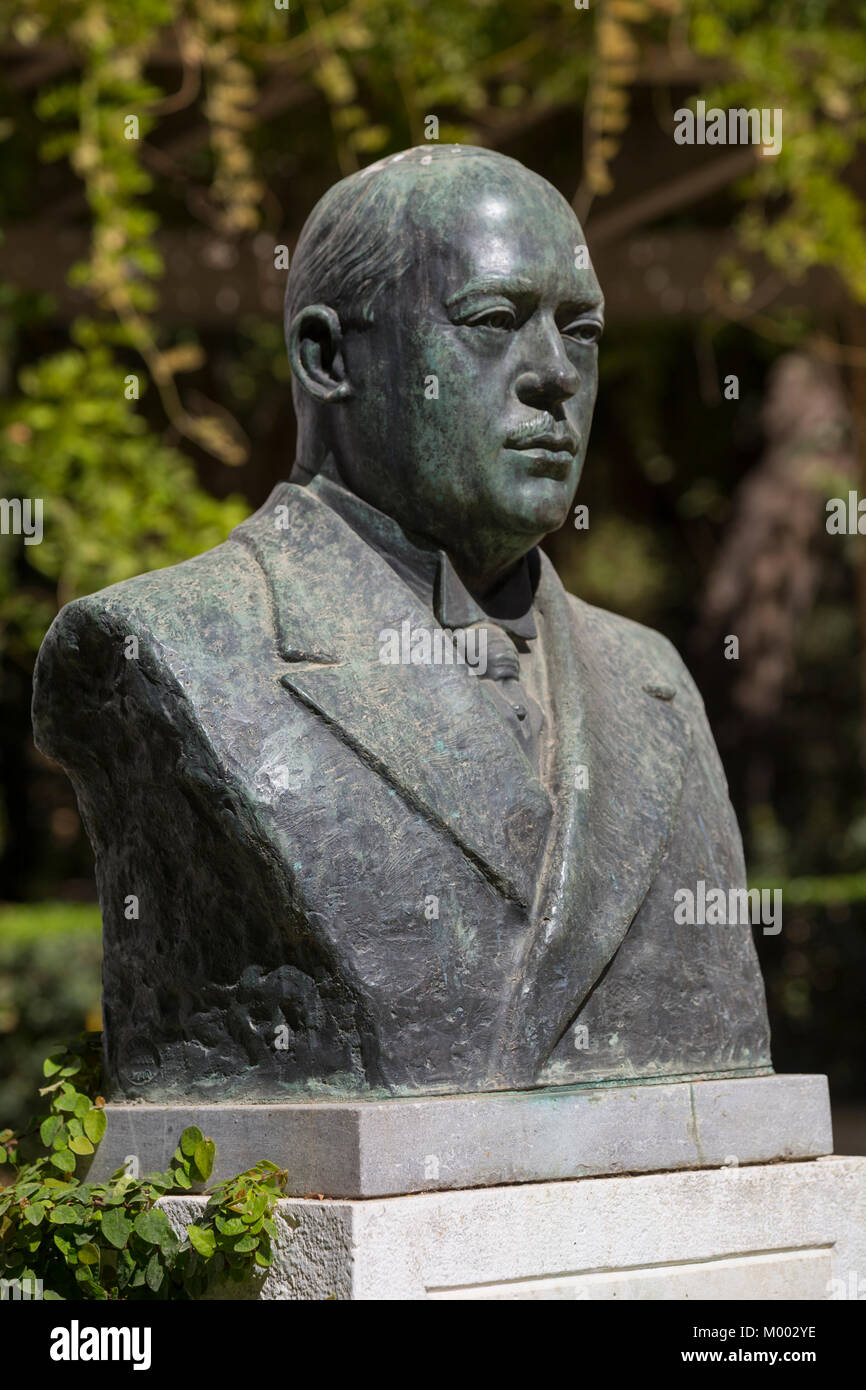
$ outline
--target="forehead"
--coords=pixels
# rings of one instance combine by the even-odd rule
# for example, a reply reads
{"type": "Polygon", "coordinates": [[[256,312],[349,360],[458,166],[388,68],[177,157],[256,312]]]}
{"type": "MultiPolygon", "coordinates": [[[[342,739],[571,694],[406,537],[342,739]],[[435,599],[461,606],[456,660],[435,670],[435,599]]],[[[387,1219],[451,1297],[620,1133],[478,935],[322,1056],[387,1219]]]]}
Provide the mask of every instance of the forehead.
{"type": "Polygon", "coordinates": [[[417,264],[432,293],[446,297],[461,290],[465,284],[499,279],[519,281],[543,299],[556,302],[577,300],[600,304],[603,298],[593,269],[579,263],[587,257],[575,254],[584,243],[584,235],[571,208],[552,186],[529,171],[482,158],[454,161],[441,177],[418,189],[411,216],[421,250],[417,264]]]}

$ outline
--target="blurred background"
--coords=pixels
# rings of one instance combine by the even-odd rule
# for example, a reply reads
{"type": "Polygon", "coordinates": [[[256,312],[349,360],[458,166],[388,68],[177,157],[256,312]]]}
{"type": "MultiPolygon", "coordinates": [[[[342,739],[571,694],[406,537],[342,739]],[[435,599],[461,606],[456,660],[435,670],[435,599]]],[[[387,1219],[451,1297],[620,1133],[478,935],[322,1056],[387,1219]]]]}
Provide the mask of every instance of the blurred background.
{"type": "Polygon", "coordinates": [[[53,615],[68,599],[213,546],[291,470],[294,430],[280,307],[288,260],[305,216],[332,181],[386,154],[428,140],[488,145],[520,159],[554,183],[578,211],[608,304],[599,400],[579,501],[589,508],[589,528],[566,527],[546,543],[567,588],[665,632],[683,653],[704,694],[745,838],[751,883],[784,890],[782,934],[756,938],[767,983],[776,1069],[830,1073],[839,1152],[866,1152],[866,794],[866,536],[828,532],[827,500],[866,492],[866,5],[855,0],[562,0],[122,0],[5,0],[0,30],[0,498],[43,498],[44,539],[30,546],[7,520],[0,535],[0,1125],[19,1125],[30,1111],[44,1054],[99,1021],[99,919],[90,849],[66,778],[33,748],[28,710],[34,655],[53,615]],[[675,143],[675,112],[696,104],[782,111],[783,149],[675,143]]]}

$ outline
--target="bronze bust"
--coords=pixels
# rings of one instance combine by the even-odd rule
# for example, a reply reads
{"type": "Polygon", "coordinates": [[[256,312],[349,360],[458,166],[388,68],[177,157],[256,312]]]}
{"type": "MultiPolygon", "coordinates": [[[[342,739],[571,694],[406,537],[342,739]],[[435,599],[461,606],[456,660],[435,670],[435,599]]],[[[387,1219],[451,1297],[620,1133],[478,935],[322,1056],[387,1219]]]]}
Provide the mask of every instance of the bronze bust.
{"type": "Polygon", "coordinates": [[[700,696],[674,648],[659,634],[567,595],[537,542],[567,519],[584,460],[596,391],[603,299],[572,209],[550,185],[515,161],[481,149],[428,146],[391,157],[335,185],[315,208],[302,233],[288,279],[286,325],[300,438],[292,478],[215,550],[67,605],[44,639],[34,691],[37,744],[69,772],[94,846],[105,939],[105,1048],[113,1095],[156,1100],[407,1095],[764,1073],[771,1070],[764,993],[748,923],[694,926],[675,920],[675,893],[699,882],[726,890],[745,884],[740,836],[700,696]]]}

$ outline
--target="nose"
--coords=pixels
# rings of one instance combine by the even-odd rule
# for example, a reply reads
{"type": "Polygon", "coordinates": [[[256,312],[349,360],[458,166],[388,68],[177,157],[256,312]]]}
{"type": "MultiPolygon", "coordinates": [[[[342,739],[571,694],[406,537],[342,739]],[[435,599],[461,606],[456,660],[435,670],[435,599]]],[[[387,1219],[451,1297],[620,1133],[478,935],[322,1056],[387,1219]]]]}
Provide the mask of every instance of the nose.
{"type": "Polygon", "coordinates": [[[537,408],[551,409],[576,394],[581,382],[580,373],[568,356],[556,323],[551,320],[535,336],[530,349],[531,365],[519,375],[515,383],[515,391],[521,403],[537,408]]]}

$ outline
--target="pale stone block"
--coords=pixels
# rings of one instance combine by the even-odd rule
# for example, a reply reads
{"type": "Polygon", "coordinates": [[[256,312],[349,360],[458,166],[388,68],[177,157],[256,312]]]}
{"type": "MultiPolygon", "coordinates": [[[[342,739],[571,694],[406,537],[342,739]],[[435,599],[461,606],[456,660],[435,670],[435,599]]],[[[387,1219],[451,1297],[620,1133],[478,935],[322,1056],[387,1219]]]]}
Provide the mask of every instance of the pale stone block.
{"type": "MultiPolygon", "coordinates": [[[[866,1157],[832,1157],[812,1161],[491,1187],[363,1200],[285,1199],[279,1203],[275,1266],[247,1287],[228,1286],[224,1297],[254,1299],[422,1300],[427,1299],[674,1299],[699,1298],[804,1299],[866,1296],[866,1157]]],[[[177,1229],[199,1217],[204,1198],[164,1198],[162,1204],[177,1229]]]]}

